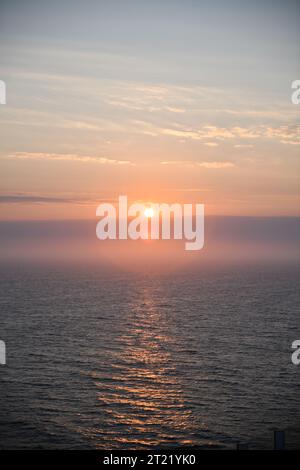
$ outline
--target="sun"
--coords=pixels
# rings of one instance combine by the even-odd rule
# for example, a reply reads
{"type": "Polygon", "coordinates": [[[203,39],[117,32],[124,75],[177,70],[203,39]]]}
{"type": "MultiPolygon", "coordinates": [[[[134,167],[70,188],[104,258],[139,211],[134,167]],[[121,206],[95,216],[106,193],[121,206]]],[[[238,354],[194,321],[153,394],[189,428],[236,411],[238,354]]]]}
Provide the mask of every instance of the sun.
{"type": "Polygon", "coordinates": [[[144,213],[145,217],[149,218],[153,217],[154,213],[154,212],[153,208],[149,207],[145,209],[144,213]]]}

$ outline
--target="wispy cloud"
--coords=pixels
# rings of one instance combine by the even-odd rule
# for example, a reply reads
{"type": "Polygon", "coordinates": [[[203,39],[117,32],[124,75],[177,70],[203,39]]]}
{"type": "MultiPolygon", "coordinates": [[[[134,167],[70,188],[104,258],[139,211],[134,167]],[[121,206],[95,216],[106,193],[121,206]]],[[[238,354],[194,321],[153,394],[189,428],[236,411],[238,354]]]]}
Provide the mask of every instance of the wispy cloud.
{"type": "Polygon", "coordinates": [[[253,148],[253,145],[251,144],[237,144],[233,146],[236,148],[253,148]]]}
{"type": "Polygon", "coordinates": [[[235,164],[231,162],[218,162],[214,161],[216,162],[205,162],[197,163],[196,166],[202,167],[210,169],[219,169],[230,168],[235,167],[235,164]]]}
{"type": "Polygon", "coordinates": [[[46,194],[28,193],[5,193],[0,194],[0,204],[61,204],[84,205],[93,205],[98,204],[101,202],[108,202],[115,203],[118,201],[116,198],[106,197],[99,197],[99,194],[82,193],[78,194],[76,192],[71,195],[73,196],[64,195],[54,196],[46,194]]]}
{"type": "Polygon", "coordinates": [[[215,142],[205,142],[204,145],[210,147],[218,147],[219,144],[215,142]]]}
{"type": "Polygon", "coordinates": [[[175,161],[170,160],[168,161],[161,161],[160,164],[163,165],[175,165],[182,166],[197,167],[201,167],[209,169],[220,169],[231,168],[237,166],[233,163],[228,161],[222,161],[224,162],[218,161],[210,161],[212,162],[206,161],[201,162],[195,161],[187,161],[189,160],[183,161],[175,161]]]}
{"type": "Polygon", "coordinates": [[[72,203],[76,202],[73,199],[57,197],[45,196],[36,195],[20,194],[1,194],[0,197],[0,203],[10,204],[11,203],[34,203],[38,204],[51,203],[72,203]]]}
{"type": "Polygon", "coordinates": [[[19,152],[7,155],[7,158],[17,159],[40,160],[66,161],[76,161],[88,163],[95,163],[105,165],[133,165],[135,164],[127,160],[119,160],[102,157],[89,156],[85,155],[71,154],[44,153],[19,152]]]}
{"type": "Polygon", "coordinates": [[[296,145],[300,145],[300,140],[296,141],[290,140],[281,140],[279,141],[283,144],[296,145]]]}
{"type": "MultiPolygon", "coordinates": [[[[156,133],[160,133],[169,136],[200,141],[209,146],[217,146],[219,141],[234,140],[246,140],[267,139],[271,139],[285,143],[297,144],[300,140],[300,126],[292,124],[275,127],[265,126],[265,125],[245,127],[236,126],[232,127],[222,127],[207,125],[205,125],[199,128],[187,128],[177,123],[173,128],[167,128],[155,129],[156,133]],[[211,142],[202,142],[209,139],[214,141],[211,142]]],[[[239,144],[234,145],[237,146],[248,146],[253,144],[239,144]]]]}
{"type": "Polygon", "coordinates": [[[210,188],[184,188],[180,189],[176,188],[173,188],[172,191],[174,192],[191,193],[196,192],[194,193],[211,192],[214,191],[210,188]]]}

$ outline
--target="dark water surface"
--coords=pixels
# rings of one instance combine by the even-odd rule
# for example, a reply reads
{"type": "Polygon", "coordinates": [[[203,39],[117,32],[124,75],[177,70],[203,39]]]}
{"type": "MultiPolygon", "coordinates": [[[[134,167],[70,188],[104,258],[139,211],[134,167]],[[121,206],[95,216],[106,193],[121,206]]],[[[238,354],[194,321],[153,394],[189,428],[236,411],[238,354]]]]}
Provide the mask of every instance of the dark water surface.
{"type": "Polygon", "coordinates": [[[291,343],[300,336],[299,296],[298,291],[299,273],[293,268],[222,269],[211,271],[162,275],[109,274],[93,269],[77,269],[5,267],[1,269],[0,339],[6,342],[8,364],[0,367],[0,448],[139,448],[186,445],[233,447],[236,441],[248,443],[250,447],[272,447],[272,430],[277,427],[286,429],[288,447],[300,447],[300,367],[291,363],[291,343]]]}

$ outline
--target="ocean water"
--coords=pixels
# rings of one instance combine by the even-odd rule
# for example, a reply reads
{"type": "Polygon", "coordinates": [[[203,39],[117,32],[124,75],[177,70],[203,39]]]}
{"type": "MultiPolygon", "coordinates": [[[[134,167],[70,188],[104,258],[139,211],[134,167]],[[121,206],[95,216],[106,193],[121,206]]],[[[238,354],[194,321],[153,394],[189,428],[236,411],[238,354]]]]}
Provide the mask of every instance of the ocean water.
{"type": "Polygon", "coordinates": [[[197,446],[207,448],[234,448],[238,440],[252,448],[272,448],[273,428],[286,429],[287,447],[300,447],[300,367],[291,363],[291,343],[300,336],[299,295],[299,272],[291,267],[224,268],[168,274],[107,273],[95,268],[68,269],[50,267],[8,266],[1,268],[0,339],[5,340],[7,349],[7,365],[0,368],[0,448],[129,449],[180,446],[197,446]]]}

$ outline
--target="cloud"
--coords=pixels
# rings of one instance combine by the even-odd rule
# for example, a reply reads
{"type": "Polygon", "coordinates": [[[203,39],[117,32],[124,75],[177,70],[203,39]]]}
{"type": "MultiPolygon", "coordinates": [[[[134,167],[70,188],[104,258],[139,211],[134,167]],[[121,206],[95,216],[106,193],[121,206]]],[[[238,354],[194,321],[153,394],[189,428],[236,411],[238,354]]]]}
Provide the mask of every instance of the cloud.
{"type": "Polygon", "coordinates": [[[160,164],[163,165],[177,165],[193,167],[201,167],[209,169],[220,169],[231,168],[237,166],[233,163],[228,161],[220,162],[214,161],[210,162],[204,161],[205,162],[191,161],[173,161],[169,160],[171,161],[161,161],[160,164]]]}
{"type": "MultiPolygon", "coordinates": [[[[272,139],[293,145],[300,139],[300,126],[294,123],[300,118],[296,107],[285,106],[284,102],[275,105],[268,103],[263,104],[257,97],[248,97],[238,93],[218,88],[194,85],[188,86],[180,86],[168,83],[159,83],[148,85],[142,81],[99,78],[95,76],[76,76],[48,74],[36,74],[21,72],[17,75],[20,81],[37,82],[35,86],[57,86],[54,102],[52,96],[47,98],[47,113],[41,111],[40,102],[33,97],[31,110],[20,101],[19,107],[11,107],[1,119],[2,123],[12,125],[31,126],[43,128],[72,129],[81,134],[92,132],[106,139],[108,132],[111,139],[115,134],[120,140],[125,134],[125,140],[130,135],[142,134],[154,137],[162,135],[180,139],[204,142],[208,146],[229,140],[241,145],[245,141],[250,144],[252,140],[272,139]],[[64,108],[56,108],[61,96],[71,99],[74,106],[71,114],[64,108]],[[149,121],[136,126],[134,121],[142,123],[146,115],[149,121]],[[223,126],[214,125],[217,113],[217,122],[224,122],[223,126]],[[278,125],[279,120],[286,123],[286,125],[278,125]],[[228,102],[232,104],[233,109],[229,109],[228,102]],[[177,122],[172,123],[171,118],[176,118],[177,122]],[[101,108],[101,117],[97,111],[101,108]]],[[[104,53],[104,60],[108,60],[108,55],[104,53]]],[[[113,55],[109,60],[113,60],[113,55]]]]}
{"type": "Polygon", "coordinates": [[[170,189],[174,192],[184,192],[182,193],[189,192],[209,192],[214,191],[210,188],[183,188],[181,189],[175,188],[170,189]]]}
{"type": "Polygon", "coordinates": [[[298,145],[299,142],[300,144],[300,125],[299,125],[293,124],[295,125],[284,125],[274,128],[276,127],[266,127],[265,130],[265,135],[270,138],[279,139],[280,142],[285,144],[298,145]]]}
{"type": "Polygon", "coordinates": [[[299,141],[287,140],[281,140],[280,142],[283,144],[296,145],[300,145],[300,139],[299,141]]]}
{"type": "Polygon", "coordinates": [[[196,167],[197,166],[198,166],[211,169],[217,169],[230,168],[235,167],[235,164],[231,162],[200,162],[202,163],[197,163],[196,167]]]}
{"type": "Polygon", "coordinates": [[[204,145],[210,147],[217,147],[219,144],[215,142],[205,142],[204,145]]]}
{"type": "Polygon", "coordinates": [[[170,112],[175,113],[185,113],[186,111],[186,109],[180,108],[178,107],[166,106],[165,109],[170,112]]]}
{"type": "Polygon", "coordinates": [[[64,203],[79,205],[93,205],[97,203],[104,202],[116,203],[119,200],[115,198],[106,198],[100,197],[99,199],[99,194],[94,194],[92,195],[89,193],[80,194],[74,193],[74,197],[55,196],[42,195],[38,194],[26,193],[11,193],[7,194],[0,194],[0,204],[55,204],[64,203]]]}
{"type": "MultiPolygon", "coordinates": [[[[178,125],[178,129],[165,128],[160,130],[161,133],[167,135],[182,138],[202,141],[209,139],[215,139],[220,141],[225,140],[238,138],[243,139],[247,138],[248,139],[258,138],[260,135],[255,129],[236,127],[230,128],[218,127],[209,125],[205,125],[198,129],[186,129],[182,128],[178,125]]],[[[218,145],[218,143],[214,142],[207,143],[211,146],[218,145]]]]}
{"type": "Polygon", "coordinates": [[[233,146],[236,148],[253,148],[253,145],[251,144],[237,144],[233,146]]]}
{"type": "MultiPolygon", "coordinates": [[[[174,124],[174,128],[167,128],[155,129],[156,133],[160,133],[168,136],[201,141],[210,139],[211,140],[217,140],[218,142],[226,140],[243,140],[266,139],[283,140],[287,143],[296,142],[300,141],[300,126],[294,124],[275,127],[266,126],[262,125],[258,126],[244,127],[236,126],[227,128],[209,125],[205,125],[199,128],[186,128],[180,124],[174,124]]],[[[216,142],[209,142],[204,145],[215,146],[219,144],[216,142]]],[[[248,146],[253,144],[245,144],[248,146]]],[[[237,144],[240,146],[244,144],[237,144]]]]}
{"type": "Polygon", "coordinates": [[[10,194],[6,195],[6,194],[2,195],[0,195],[0,203],[36,203],[40,204],[45,203],[70,203],[75,202],[71,199],[58,197],[52,197],[35,195],[17,194],[10,194]]]}
{"type": "Polygon", "coordinates": [[[7,158],[17,159],[40,160],[66,161],[77,161],[87,163],[94,163],[106,165],[134,165],[133,163],[127,160],[121,160],[111,159],[103,157],[87,156],[86,155],[70,154],[44,153],[18,152],[16,153],[7,155],[7,158]]]}

